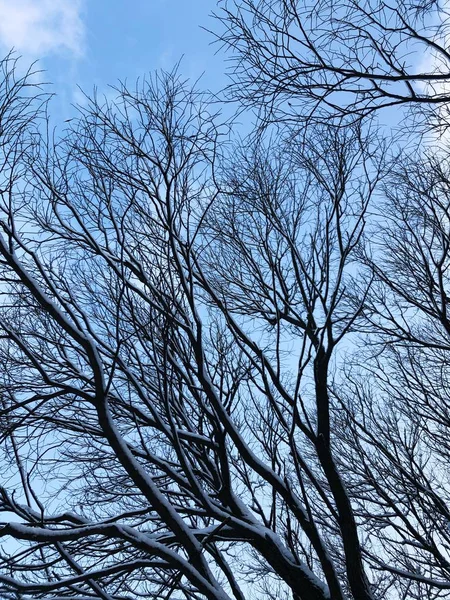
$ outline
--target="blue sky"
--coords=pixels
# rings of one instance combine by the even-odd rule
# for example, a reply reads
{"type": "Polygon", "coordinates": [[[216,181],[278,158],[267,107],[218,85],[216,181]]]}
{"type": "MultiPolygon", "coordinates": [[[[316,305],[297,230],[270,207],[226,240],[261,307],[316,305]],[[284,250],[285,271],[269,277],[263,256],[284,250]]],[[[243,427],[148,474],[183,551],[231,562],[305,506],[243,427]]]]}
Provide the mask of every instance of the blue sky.
{"type": "Polygon", "coordinates": [[[223,55],[216,56],[217,45],[211,46],[212,36],[201,29],[200,25],[212,27],[214,21],[208,16],[216,3],[210,0],[0,0],[0,51],[4,54],[13,47],[23,58],[23,65],[36,59],[46,72],[45,79],[54,83],[54,90],[58,95],[52,107],[63,116],[69,116],[73,110],[69,105],[81,99],[77,86],[90,93],[95,85],[102,91],[106,91],[106,86],[125,79],[132,82],[139,76],[159,68],[170,69],[183,56],[181,74],[194,79],[205,73],[199,87],[217,89],[225,83],[223,55]]]}

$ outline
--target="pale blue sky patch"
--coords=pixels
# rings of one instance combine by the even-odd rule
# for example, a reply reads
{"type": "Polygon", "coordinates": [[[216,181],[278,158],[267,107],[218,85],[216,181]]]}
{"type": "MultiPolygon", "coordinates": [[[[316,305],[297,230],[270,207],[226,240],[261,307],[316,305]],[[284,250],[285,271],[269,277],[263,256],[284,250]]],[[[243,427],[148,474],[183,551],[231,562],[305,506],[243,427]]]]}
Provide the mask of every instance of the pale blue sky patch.
{"type": "Polygon", "coordinates": [[[107,86],[125,80],[132,86],[136,79],[158,69],[171,70],[182,57],[180,69],[181,75],[194,81],[203,74],[199,87],[217,91],[226,84],[223,55],[216,56],[217,46],[212,46],[213,37],[200,27],[213,27],[209,14],[215,5],[209,0],[100,0],[0,0],[0,52],[4,55],[13,48],[23,57],[24,68],[34,60],[39,60],[38,67],[46,71],[44,80],[52,83],[57,96],[52,112],[66,119],[74,112],[70,105],[84,100],[76,86],[90,94],[95,86],[100,93],[107,93],[107,86]]]}
{"type": "Polygon", "coordinates": [[[0,43],[4,52],[14,48],[25,57],[31,59],[43,58],[56,53],[79,57],[83,54],[84,46],[84,25],[81,16],[82,0],[0,0],[0,43]]]}

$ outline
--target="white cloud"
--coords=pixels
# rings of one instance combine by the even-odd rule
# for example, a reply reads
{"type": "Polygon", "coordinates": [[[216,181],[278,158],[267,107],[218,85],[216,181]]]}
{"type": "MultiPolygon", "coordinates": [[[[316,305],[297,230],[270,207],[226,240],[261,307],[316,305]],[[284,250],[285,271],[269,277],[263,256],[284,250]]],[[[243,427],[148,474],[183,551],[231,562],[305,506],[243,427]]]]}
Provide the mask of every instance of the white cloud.
{"type": "Polygon", "coordinates": [[[81,17],[81,0],[0,0],[0,44],[6,50],[13,48],[24,55],[34,58],[41,58],[48,54],[64,52],[77,56],[83,53],[84,27],[81,17]]]}

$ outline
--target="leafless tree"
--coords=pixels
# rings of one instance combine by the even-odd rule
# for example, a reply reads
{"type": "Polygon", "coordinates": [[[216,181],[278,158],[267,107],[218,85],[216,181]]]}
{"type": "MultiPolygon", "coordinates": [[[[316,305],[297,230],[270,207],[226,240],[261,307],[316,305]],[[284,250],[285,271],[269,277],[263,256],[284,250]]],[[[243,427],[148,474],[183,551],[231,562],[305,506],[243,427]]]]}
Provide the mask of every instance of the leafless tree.
{"type": "Polygon", "coordinates": [[[450,203],[449,152],[435,151],[412,157],[405,156],[397,163],[386,188],[382,215],[377,218],[377,228],[362,258],[373,281],[361,324],[366,348],[347,371],[346,385],[337,386],[336,395],[341,403],[341,466],[352,477],[358,511],[366,515],[368,529],[377,531],[378,543],[373,550],[366,549],[366,555],[373,568],[385,573],[386,584],[399,587],[399,598],[446,598],[450,593],[448,443],[449,421],[448,378],[449,323],[450,203]]]}
{"type": "Polygon", "coordinates": [[[408,107],[432,113],[441,124],[447,122],[447,105],[449,100],[450,58],[447,46],[449,21],[448,8],[445,3],[397,0],[390,2],[375,0],[347,0],[336,2],[329,0],[228,0],[220,3],[215,15],[220,23],[215,32],[217,40],[229,50],[231,84],[228,92],[249,106],[256,106],[264,118],[273,123],[293,120],[308,122],[312,120],[342,122],[364,118],[381,108],[394,107],[408,107]]]}
{"type": "Polygon", "coordinates": [[[28,74],[17,78],[11,57],[2,62],[3,80],[0,89],[1,160],[0,203],[0,377],[2,466],[0,473],[0,596],[13,600],[87,600],[292,598],[296,600],[444,599],[449,593],[446,370],[447,330],[448,177],[445,157],[389,162],[384,142],[360,119],[382,105],[411,102],[443,105],[446,96],[416,87],[421,82],[443,82],[447,72],[413,75],[401,56],[416,40],[447,60],[437,41],[443,27],[426,38],[419,32],[435,7],[339,5],[319,3],[301,15],[297,2],[248,2],[237,13],[225,8],[226,42],[238,51],[238,79],[259,107],[269,99],[269,113],[285,128],[236,143],[206,96],[190,88],[176,72],[154,76],[131,89],[120,84],[112,100],[92,96],[60,138],[50,132],[42,104],[47,99],[28,74]],[[308,127],[300,132],[288,103],[305,103],[308,127]],[[346,127],[336,128],[326,115],[342,116],[346,127]],[[365,345],[349,362],[356,343],[365,345]],[[375,196],[384,189],[385,206],[375,196]],[[298,39],[291,28],[304,27],[298,39]]]}
{"type": "Polygon", "coordinates": [[[3,471],[0,509],[3,515],[0,589],[5,598],[205,598],[290,597],[307,600],[379,597],[378,582],[366,565],[358,515],[334,453],[329,377],[337,347],[350,332],[362,309],[347,292],[370,200],[383,171],[383,161],[356,127],[340,132],[317,127],[306,141],[254,146],[227,146],[206,100],[171,73],[143,82],[133,91],[121,85],[113,102],[93,98],[62,139],[54,141],[28,119],[27,79],[16,81],[9,71],[4,88],[17,91],[2,98],[6,129],[19,127],[18,134],[5,138],[1,212],[1,374],[3,471]]]}

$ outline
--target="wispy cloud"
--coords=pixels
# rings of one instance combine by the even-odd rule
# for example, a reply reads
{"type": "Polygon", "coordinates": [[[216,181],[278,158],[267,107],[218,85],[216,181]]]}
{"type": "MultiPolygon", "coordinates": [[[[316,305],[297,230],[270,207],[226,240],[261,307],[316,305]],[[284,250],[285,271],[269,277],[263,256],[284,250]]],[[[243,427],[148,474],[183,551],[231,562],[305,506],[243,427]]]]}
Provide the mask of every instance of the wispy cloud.
{"type": "Polygon", "coordinates": [[[24,55],[34,58],[40,58],[53,53],[67,52],[74,56],[79,56],[83,53],[84,35],[84,26],[81,17],[81,6],[82,0],[0,0],[0,45],[6,50],[13,48],[24,55]]]}

